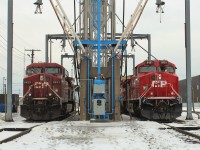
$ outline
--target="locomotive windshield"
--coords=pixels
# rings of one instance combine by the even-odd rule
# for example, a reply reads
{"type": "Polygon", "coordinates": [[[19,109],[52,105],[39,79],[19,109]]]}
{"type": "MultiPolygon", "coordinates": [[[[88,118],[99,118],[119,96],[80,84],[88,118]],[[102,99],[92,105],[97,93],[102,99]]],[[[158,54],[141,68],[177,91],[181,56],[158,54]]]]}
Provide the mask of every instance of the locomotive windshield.
{"type": "Polygon", "coordinates": [[[28,74],[26,75],[30,75],[38,73],[42,73],[42,68],[40,67],[31,67],[33,68],[28,68],[26,73],[28,74]]]}
{"type": "Polygon", "coordinates": [[[151,72],[155,72],[156,71],[156,67],[154,66],[141,66],[139,72],[142,73],[151,72]]]}
{"type": "Polygon", "coordinates": [[[57,68],[47,67],[49,68],[45,68],[45,72],[49,74],[60,74],[61,72],[61,68],[57,68]]]}
{"type": "Polygon", "coordinates": [[[158,69],[158,71],[166,72],[170,72],[171,73],[175,72],[175,71],[174,67],[170,66],[159,66],[158,69]]]}

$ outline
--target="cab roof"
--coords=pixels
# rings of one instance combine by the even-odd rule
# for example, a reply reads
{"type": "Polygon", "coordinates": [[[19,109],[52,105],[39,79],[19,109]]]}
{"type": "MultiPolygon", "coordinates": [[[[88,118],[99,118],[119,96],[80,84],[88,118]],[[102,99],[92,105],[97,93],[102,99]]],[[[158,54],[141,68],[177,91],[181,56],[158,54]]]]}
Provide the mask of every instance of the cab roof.
{"type": "Polygon", "coordinates": [[[36,67],[43,67],[41,68],[48,67],[56,67],[65,68],[59,64],[55,63],[47,63],[43,62],[41,63],[33,63],[27,66],[27,68],[36,67]]]}
{"type": "Polygon", "coordinates": [[[163,65],[169,66],[173,66],[176,70],[177,69],[175,65],[176,64],[171,63],[170,61],[164,60],[152,60],[150,61],[146,60],[136,66],[136,68],[142,66],[156,66],[157,67],[163,65]]]}

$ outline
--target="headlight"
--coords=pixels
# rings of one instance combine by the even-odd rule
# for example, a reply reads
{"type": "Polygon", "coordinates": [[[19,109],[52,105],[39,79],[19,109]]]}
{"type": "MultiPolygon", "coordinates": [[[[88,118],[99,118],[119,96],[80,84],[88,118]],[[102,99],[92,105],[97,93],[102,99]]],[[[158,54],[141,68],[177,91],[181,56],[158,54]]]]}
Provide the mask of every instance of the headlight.
{"type": "Polygon", "coordinates": [[[151,61],[147,60],[146,63],[146,64],[151,65],[153,62],[150,60],[151,61]]]}
{"type": "Polygon", "coordinates": [[[30,93],[27,95],[31,96],[33,94],[30,93]]]}
{"type": "Polygon", "coordinates": [[[40,81],[43,81],[44,80],[44,76],[42,75],[40,75],[40,81]]]}
{"type": "Polygon", "coordinates": [[[52,96],[52,93],[49,93],[49,96],[52,96]]]}
{"type": "Polygon", "coordinates": [[[162,75],[160,73],[158,76],[158,80],[161,80],[162,79],[162,75]]]}
{"type": "Polygon", "coordinates": [[[168,64],[168,61],[166,60],[161,60],[160,63],[164,65],[168,64]]]}

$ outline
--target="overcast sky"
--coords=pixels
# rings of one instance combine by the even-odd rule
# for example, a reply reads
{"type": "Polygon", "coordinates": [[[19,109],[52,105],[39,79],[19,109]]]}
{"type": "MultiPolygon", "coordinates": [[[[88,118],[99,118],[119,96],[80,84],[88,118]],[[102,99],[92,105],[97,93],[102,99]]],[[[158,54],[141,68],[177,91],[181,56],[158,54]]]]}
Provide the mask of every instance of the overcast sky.
{"type": "MultiPolygon", "coordinates": [[[[50,4],[49,0],[43,0],[44,4],[42,8],[43,14],[38,15],[34,15],[35,7],[33,4],[36,0],[14,0],[14,34],[13,73],[13,92],[22,94],[22,81],[24,74],[24,67],[30,63],[30,58],[26,55],[31,53],[26,52],[24,61],[24,49],[40,49],[42,52],[35,52],[35,62],[44,61],[45,37],[46,34],[59,34],[63,32],[50,4]]],[[[133,33],[142,34],[151,34],[152,46],[152,53],[156,58],[169,60],[177,65],[177,73],[180,79],[185,79],[185,51],[184,36],[185,8],[185,0],[165,0],[164,14],[161,14],[161,24],[160,21],[160,14],[156,14],[156,6],[155,4],[156,0],[149,0],[141,17],[133,33]]],[[[199,75],[200,71],[199,51],[200,47],[199,41],[200,29],[199,31],[200,23],[200,16],[198,12],[200,4],[200,0],[191,0],[191,32],[192,66],[192,76],[199,75]]],[[[4,76],[6,77],[7,70],[6,66],[7,56],[6,48],[7,32],[7,0],[0,0],[0,73],[0,86],[4,76]]],[[[127,23],[136,6],[136,3],[140,0],[126,0],[125,22],[127,23]]],[[[61,0],[66,12],[72,23],[73,23],[73,4],[74,0],[61,0]]],[[[60,63],[61,47],[60,41],[54,41],[53,46],[53,62],[60,63]]],[[[138,47],[135,47],[136,61],[136,65],[142,61],[147,59],[147,54],[138,47]]],[[[122,0],[116,0],[117,6],[116,12],[119,17],[122,17],[122,0]]],[[[68,65],[64,64],[68,67],[70,73],[72,67],[71,60],[64,60],[68,65]]],[[[145,40],[139,41],[137,42],[147,49],[147,41],[145,40]]],[[[116,21],[119,30],[116,32],[121,32],[121,24],[119,20],[116,21]]],[[[68,46],[66,49],[66,53],[73,53],[68,46]]],[[[126,51],[130,52],[131,49],[129,45],[126,51]]],[[[0,94],[2,91],[2,86],[0,87],[0,94]]],[[[77,7],[79,0],[76,0],[77,7]]],[[[132,72],[129,69],[129,74],[132,72]]]]}

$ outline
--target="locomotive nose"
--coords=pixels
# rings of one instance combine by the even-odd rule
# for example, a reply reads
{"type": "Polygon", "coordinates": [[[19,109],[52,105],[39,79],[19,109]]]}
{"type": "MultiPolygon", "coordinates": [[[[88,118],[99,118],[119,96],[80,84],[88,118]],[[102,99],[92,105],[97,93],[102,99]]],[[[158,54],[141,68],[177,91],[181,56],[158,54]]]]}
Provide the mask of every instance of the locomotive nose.
{"type": "Polygon", "coordinates": [[[36,82],[34,85],[34,97],[45,97],[45,96],[44,93],[45,95],[44,88],[44,83],[42,82],[36,82]]]}

